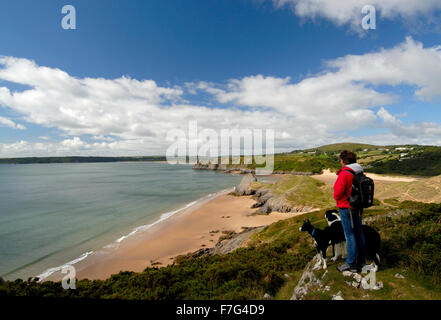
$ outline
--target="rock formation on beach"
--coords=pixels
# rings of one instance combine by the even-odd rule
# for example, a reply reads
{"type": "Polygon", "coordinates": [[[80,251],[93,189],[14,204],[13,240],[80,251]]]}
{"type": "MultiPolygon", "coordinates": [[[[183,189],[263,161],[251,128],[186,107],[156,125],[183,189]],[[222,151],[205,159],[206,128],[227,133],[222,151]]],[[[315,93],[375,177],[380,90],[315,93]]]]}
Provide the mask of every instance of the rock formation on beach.
{"type": "Polygon", "coordinates": [[[263,229],[263,227],[249,227],[238,233],[232,235],[228,238],[224,240],[220,240],[214,247],[210,248],[203,248],[185,255],[181,255],[176,257],[174,261],[178,263],[183,260],[187,259],[203,257],[205,256],[222,255],[230,253],[239,248],[244,246],[251,235],[263,229]]]}
{"type": "Polygon", "coordinates": [[[253,199],[257,202],[251,207],[259,209],[255,212],[258,214],[268,214],[274,211],[281,212],[308,212],[314,210],[314,206],[298,204],[291,201],[286,198],[285,194],[279,194],[275,192],[265,184],[259,183],[255,175],[251,174],[247,174],[242,180],[232,193],[237,196],[244,196],[253,195],[253,199]]]}
{"type": "Polygon", "coordinates": [[[229,167],[225,164],[215,164],[209,163],[205,164],[200,162],[197,162],[193,167],[194,170],[206,170],[221,171],[225,173],[246,174],[254,174],[255,170],[253,169],[245,168],[229,167]]]}
{"type": "Polygon", "coordinates": [[[279,212],[308,212],[314,210],[312,206],[297,205],[288,200],[283,196],[278,196],[269,190],[263,189],[264,188],[257,190],[253,197],[256,201],[252,208],[259,208],[255,213],[264,214],[268,214],[274,211],[279,212]]]}
{"type": "MultiPolygon", "coordinates": [[[[193,167],[194,170],[207,170],[220,171],[224,173],[245,174],[254,174],[256,173],[255,169],[244,167],[237,167],[231,166],[224,164],[219,164],[205,163],[197,162],[193,167]]],[[[278,170],[271,173],[274,174],[289,174],[301,176],[309,176],[314,174],[311,172],[300,172],[292,170],[278,170]]]]}
{"type": "Polygon", "coordinates": [[[257,182],[257,179],[255,175],[249,173],[243,177],[240,183],[235,189],[233,192],[233,194],[238,196],[251,195],[255,193],[255,189],[254,191],[251,187],[252,182],[257,182]]]}

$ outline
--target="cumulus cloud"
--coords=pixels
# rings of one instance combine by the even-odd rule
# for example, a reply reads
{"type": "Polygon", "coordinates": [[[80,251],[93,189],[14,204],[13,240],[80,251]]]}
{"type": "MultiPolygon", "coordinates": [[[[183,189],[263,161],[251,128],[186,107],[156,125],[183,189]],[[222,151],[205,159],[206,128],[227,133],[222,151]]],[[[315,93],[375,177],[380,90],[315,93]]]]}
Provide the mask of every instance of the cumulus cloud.
{"type": "Polygon", "coordinates": [[[8,118],[2,117],[0,115],[0,126],[8,127],[14,129],[22,130],[27,129],[23,125],[15,123],[15,122],[8,118]]]}
{"type": "Polygon", "coordinates": [[[414,41],[411,37],[407,37],[405,42],[391,49],[383,49],[378,52],[358,56],[354,55],[349,55],[329,62],[328,66],[333,67],[338,69],[338,74],[354,81],[361,81],[375,85],[391,85],[393,86],[402,84],[413,85],[417,87],[415,93],[418,98],[422,100],[430,100],[441,95],[441,46],[437,46],[430,48],[424,48],[422,43],[414,41]]]}
{"type": "Polygon", "coordinates": [[[340,26],[347,24],[359,27],[363,16],[360,12],[365,5],[373,5],[380,14],[382,18],[391,19],[399,18],[407,21],[414,20],[421,17],[432,17],[434,12],[441,9],[441,2],[438,0],[421,0],[419,1],[411,0],[318,0],[273,0],[274,6],[281,7],[290,6],[299,17],[311,19],[321,18],[325,18],[340,26]]]}
{"type": "MultiPolygon", "coordinates": [[[[294,148],[306,147],[344,140],[371,142],[379,140],[402,143],[419,141],[438,143],[441,133],[439,124],[432,122],[424,122],[407,125],[387,111],[387,105],[401,101],[401,97],[394,93],[393,86],[404,85],[422,102],[441,96],[441,47],[426,48],[409,37],[403,42],[395,47],[361,55],[349,55],[327,62],[322,72],[294,83],[289,77],[283,78],[260,75],[253,75],[221,83],[199,82],[170,87],[159,86],[154,80],[139,80],[123,77],[116,79],[88,78],[76,78],[59,69],[40,66],[30,60],[11,57],[0,57],[0,79],[24,85],[27,89],[12,92],[8,87],[0,87],[0,105],[11,109],[20,114],[27,122],[60,130],[66,137],[59,141],[59,137],[51,137],[52,141],[30,142],[23,141],[0,145],[0,156],[49,155],[137,155],[164,154],[170,143],[166,138],[170,129],[188,130],[188,121],[197,119],[199,130],[210,128],[219,131],[223,129],[276,129],[276,151],[287,151],[294,148]],[[348,136],[348,132],[367,127],[389,128],[387,135],[356,138],[348,136]],[[183,98],[184,94],[196,95],[201,92],[206,93],[213,107],[192,104],[183,98]],[[377,87],[387,85],[387,90],[377,87]]],[[[0,118],[0,122],[19,129],[19,125],[0,118]]]]}
{"type": "Polygon", "coordinates": [[[404,42],[391,49],[382,49],[378,52],[359,55],[349,55],[326,62],[327,70],[318,75],[307,78],[297,83],[290,83],[290,77],[282,78],[266,77],[259,75],[230,80],[224,89],[210,87],[207,83],[192,86],[214,94],[219,102],[224,103],[232,102],[245,106],[269,108],[291,115],[311,115],[319,116],[324,111],[328,113],[337,112],[353,112],[364,108],[365,113],[371,107],[389,104],[399,99],[392,93],[381,93],[372,86],[388,85],[392,86],[403,85],[408,85],[416,88],[414,93],[420,100],[430,100],[441,95],[441,46],[426,48],[420,43],[409,37],[404,42]]]}
{"type": "Polygon", "coordinates": [[[160,149],[153,144],[153,141],[148,141],[141,139],[110,142],[96,142],[90,143],[85,141],[78,137],[74,137],[55,142],[31,142],[22,140],[14,143],[0,143],[0,157],[22,157],[45,156],[111,156],[134,155],[146,155],[145,150],[151,149],[153,153],[160,154],[160,149]]]}
{"type": "Polygon", "coordinates": [[[427,121],[419,122],[412,123],[411,125],[406,125],[399,119],[395,116],[389,113],[385,108],[381,108],[377,113],[379,117],[383,120],[384,127],[389,128],[391,133],[396,136],[400,137],[404,137],[412,139],[424,139],[423,141],[441,141],[441,126],[435,123],[427,121]]]}

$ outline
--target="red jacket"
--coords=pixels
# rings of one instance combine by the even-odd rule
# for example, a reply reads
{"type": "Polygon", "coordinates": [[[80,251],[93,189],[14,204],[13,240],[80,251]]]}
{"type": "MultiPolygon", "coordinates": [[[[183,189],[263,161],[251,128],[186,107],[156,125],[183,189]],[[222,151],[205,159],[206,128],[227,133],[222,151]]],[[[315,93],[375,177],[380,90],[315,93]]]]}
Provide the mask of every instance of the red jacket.
{"type": "Polygon", "coordinates": [[[338,175],[337,179],[334,185],[334,198],[336,202],[338,208],[349,208],[350,206],[348,199],[350,197],[352,189],[353,174],[347,170],[354,171],[348,167],[344,167],[335,173],[338,175]]]}

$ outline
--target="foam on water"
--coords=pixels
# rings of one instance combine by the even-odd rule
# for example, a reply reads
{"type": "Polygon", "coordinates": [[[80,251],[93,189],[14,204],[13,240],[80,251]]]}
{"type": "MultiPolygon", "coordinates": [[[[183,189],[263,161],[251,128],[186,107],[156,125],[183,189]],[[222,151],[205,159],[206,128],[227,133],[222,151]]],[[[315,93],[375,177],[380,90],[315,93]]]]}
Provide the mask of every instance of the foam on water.
{"type": "Polygon", "coordinates": [[[60,266],[55,267],[47,269],[47,270],[35,277],[39,278],[39,281],[41,281],[47,278],[53,274],[54,273],[62,270],[62,268],[69,265],[73,265],[85,259],[90,255],[94,253],[93,251],[89,251],[89,252],[84,253],[79,257],[60,266]]]}
{"type": "MultiPolygon", "coordinates": [[[[104,249],[109,249],[118,247],[121,242],[133,236],[141,231],[145,231],[156,225],[161,222],[186,209],[199,203],[215,197],[232,189],[225,189],[215,193],[211,193],[195,201],[193,201],[180,208],[179,209],[164,213],[159,217],[159,219],[150,224],[144,225],[139,226],[135,228],[129,233],[119,238],[112,243],[108,245],[104,246],[104,249]]],[[[62,265],[55,267],[50,268],[38,275],[39,281],[43,281],[56,272],[61,271],[64,266],[73,265],[85,259],[89,256],[95,253],[94,251],[87,251],[77,258],[62,265]]]]}

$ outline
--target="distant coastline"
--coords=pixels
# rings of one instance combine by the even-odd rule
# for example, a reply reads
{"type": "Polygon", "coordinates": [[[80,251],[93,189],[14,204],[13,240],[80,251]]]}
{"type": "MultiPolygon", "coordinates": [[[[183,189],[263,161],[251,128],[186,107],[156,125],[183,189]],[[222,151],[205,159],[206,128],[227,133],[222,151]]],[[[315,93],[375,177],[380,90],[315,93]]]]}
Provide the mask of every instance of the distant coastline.
{"type": "Polygon", "coordinates": [[[0,158],[0,164],[26,164],[49,163],[93,163],[112,162],[116,162],[151,161],[166,161],[166,156],[150,156],[128,157],[108,157],[86,156],[69,156],[67,157],[33,157],[11,158],[0,158]]]}

